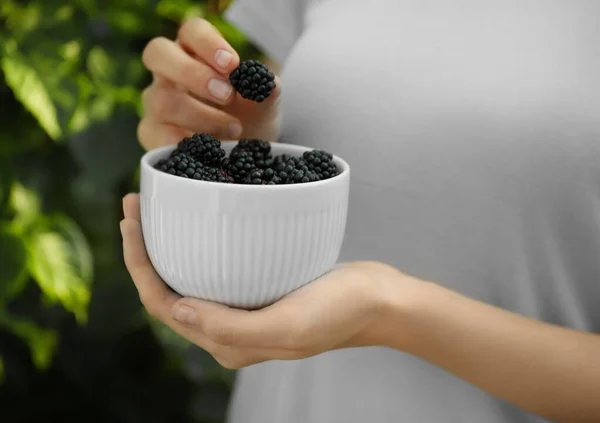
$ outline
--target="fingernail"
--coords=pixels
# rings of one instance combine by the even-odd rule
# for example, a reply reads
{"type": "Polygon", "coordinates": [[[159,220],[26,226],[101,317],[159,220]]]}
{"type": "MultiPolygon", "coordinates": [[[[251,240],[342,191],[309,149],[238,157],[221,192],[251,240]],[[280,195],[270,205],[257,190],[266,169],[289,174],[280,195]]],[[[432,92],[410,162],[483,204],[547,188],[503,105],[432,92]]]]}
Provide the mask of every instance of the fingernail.
{"type": "Polygon", "coordinates": [[[177,321],[184,324],[191,325],[195,323],[196,317],[196,312],[192,307],[184,305],[180,305],[175,308],[173,314],[173,318],[177,321]]]}
{"type": "Polygon", "coordinates": [[[228,132],[229,136],[233,139],[238,139],[241,135],[242,131],[242,127],[240,124],[236,123],[230,123],[228,127],[228,132]]]}
{"type": "Polygon", "coordinates": [[[215,61],[220,68],[226,69],[227,67],[231,62],[233,58],[233,55],[229,52],[225,50],[220,49],[216,51],[215,56],[215,61]]]}
{"type": "Polygon", "coordinates": [[[233,88],[232,86],[224,81],[217,79],[211,79],[208,84],[208,91],[216,98],[222,100],[226,100],[231,93],[233,88]]]}

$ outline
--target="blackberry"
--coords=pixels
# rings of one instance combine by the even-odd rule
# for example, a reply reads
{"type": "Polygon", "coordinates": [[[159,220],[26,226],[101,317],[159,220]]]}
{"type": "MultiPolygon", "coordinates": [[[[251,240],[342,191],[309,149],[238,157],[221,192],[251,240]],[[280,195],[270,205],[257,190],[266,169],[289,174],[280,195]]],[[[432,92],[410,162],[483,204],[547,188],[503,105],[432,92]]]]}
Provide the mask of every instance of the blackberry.
{"type": "Polygon", "coordinates": [[[169,174],[185,178],[206,181],[226,183],[234,183],[233,178],[224,170],[205,166],[200,162],[185,153],[179,152],[171,155],[166,159],[162,159],[153,166],[159,170],[169,174]]]}
{"type": "Polygon", "coordinates": [[[283,155],[276,156],[273,160],[273,165],[272,165],[274,168],[280,164],[286,162],[292,158],[292,156],[287,154],[281,154],[283,155]]]}
{"type": "Polygon", "coordinates": [[[186,178],[197,179],[203,179],[204,166],[199,162],[184,153],[179,152],[166,159],[161,160],[155,164],[155,168],[169,174],[186,178]]]}
{"type": "Polygon", "coordinates": [[[313,182],[320,180],[319,176],[314,171],[310,170],[305,160],[299,157],[291,157],[286,160],[283,158],[278,159],[278,164],[273,167],[276,176],[281,179],[281,183],[286,184],[313,182]]]}
{"type": "Polygon", "coordinates": [[[321,150],[314,150],[310,151],[304,152],[303,157],[307,164],[308,168],[316,173],[319,177],[322,180],[331,178],[337,175],[338,171],[336,164],[333,161],[333,157],[331,153],[321,150]]]}
{"type": "Polygon", "coordinates": [[[256,169],[250,172],[247,176],[244,182],[247,184],[260,185],[275,185],[280,184],[283,182],[279,176],[277,176],[275,171],[271,167],[266,169],[256,169]]]}
{"type": "Polygon", "coordinates": [[[242,97],[259,103],[264,101],[269,96],[275,87],[274,74],[269,71],[267,67],[258,61],[252,60],[242,62],[230,75],[229,78],[232,85],[242,96],[242,97]]]}
{"type": "Polygon", "coordinates": [[[210,167],[205,167],[203,174],[204,178],[203,180],[207,181],[225,183],[235,183],[234,178],[226,171],[222,169],[210,167]]]}
{"type": "Polygon", "coordinates": [[[182,152],[192,157],[203,164],[209,166],[218,166],[223,158],[225,157],[225,152],[221,147],[221,142],[208,133],[196,133],[190,138],[185,138],[178,143],[177,151],[182,152]]]}
{"type": "Polygon", "coordinates": [[[234,158],[241,152],[246,152],[251,155],[255,163],[256,167],[264,169],[270,167],[273,162],[271,152],[271,145],[266,141],[258,139],[241,139],[238,143],[232,150],[230,156],[234,158]]]}
{"type": "Polygon", "coordinates": [[[257,168],[254,160],[251,154],[245,151],[238,151],[237,153],[223,160],[222,164],[222,168],[230,174],[234,179],[236,183],[243,183],[249,173],[257,168]]]}

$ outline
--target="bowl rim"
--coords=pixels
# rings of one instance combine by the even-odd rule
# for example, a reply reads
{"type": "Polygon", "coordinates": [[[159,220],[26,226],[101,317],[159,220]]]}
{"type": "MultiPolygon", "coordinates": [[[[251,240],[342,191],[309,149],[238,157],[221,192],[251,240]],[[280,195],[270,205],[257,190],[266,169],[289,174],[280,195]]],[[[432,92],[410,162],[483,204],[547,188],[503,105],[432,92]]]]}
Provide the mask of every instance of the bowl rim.
{"type": "MultiPolygon", "coordinates": [[[[323,186],[334,183],[341,179],[346,177],[350,170],[349,164],[342,158],[333,154],[333,161],[341,168],[341,172],[331,178],[324,180],[312,182],[294,184],[274,185],[262,185],[242,184],[195,180],[172,175],[155,169],[151,163],[167,151],[176,149],[177,144],[173,144],[152,149],[146,152],[140,160],[142,175],[144,170],[154,174],[160,178],[165,178],[174,182],[176,179],[180,183],[190,184],[198,186],[218,186],[225,190],[295,190],[306,190],[323,186]]],[[[293,144],[274,142],[272,144],[280,145],[299,153],[307,151],[315,150],[316,148],[293,144]]],[[[222,144],[237,143],[237,141],[222,141],[222,144]]]]}

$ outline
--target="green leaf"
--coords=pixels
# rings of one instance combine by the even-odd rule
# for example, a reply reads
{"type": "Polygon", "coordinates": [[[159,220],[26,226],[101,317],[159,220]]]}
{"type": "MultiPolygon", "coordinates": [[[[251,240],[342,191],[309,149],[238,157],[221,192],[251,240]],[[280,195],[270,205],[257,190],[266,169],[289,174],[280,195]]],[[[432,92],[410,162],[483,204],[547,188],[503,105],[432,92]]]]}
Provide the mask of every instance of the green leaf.
{"type": "Polygon", "coordinates": [[[10,197],[12,182],[12,176],[10,172],[7,164],[0,161],[0,217],[1,217],[8,203],[10,197]]]}
{"type": "Polygon", "coordinates": [[[48,225],[32,234],[29,241],[29,254],[28,267],[30,272],[51,304],[60,303],[67,310],[73,313],[79,323],[85,323],[87,319],[87,310],[91,296],[91,287],[93,272],[93,260],[90,247],[77,225],[67,217],[61,215],[52,218],[48,225]]]}
{"type": "Polygon", "coordinates": [[[22,55],[19,54],[16,43],[13,39],[4,44],[4,54],[2,58],[1,65],[7,84],[19,100],[36,118],[40,124],[51,138],[55,140],[61,137],[62,131],[57,116],[57,112],[47,88],[42,81],[36,69],[29,65],[22,55]]]}
{"type": "Polygon", "coordinates": [[[81,132],[91,125],[91,121],[89,111],[85,104],[80,104],[75,110],[68,125],[69,132],[76,133],[81,132]]]}
{"type": "Polygon", "coordinates": [[[26,230],[40,218],[41,208],[39,195],[35,192],[27,188],[18,182],[13,182],[9,202],[10,206],[15,213],[15,217],[11,223],[13,229],[22,232],[26,230]]]}
{"type": "Polygon", "coordinates": [[[94,121],[104,121],[108,119],[112,114],[114,110],[115,104],[114,97],[111,92],[107,92],[107,94],[98,96],[90,103],[89,111],[90,115],[94,121]]]}
{"type": "Polygon", "coordinates": [[[76,0],[72,2],[86,11],[85,12],[91,16],[94,16],[98,14],[98,6],[100,2],[96,0],[76,0]]]}
{"type": "Polygon", "coordinates": [[[17,2],[7,0],[3,0],[0,4],[0,16],[5,17],[6,19],[6,28],[12,33],[16,35],[22,35],[37,29],[42,19],[41,7],[39,3],[40,2],[32,1],[25,5],[17,4],[17,2]]]}
{"type": "Polygon", "coordinates": [[[99,46],[95,46],[90,51],[87,58],[87,67],[92,77],[96,80],[103,81],[107,81],[111,79],[114,73],[115,65],[113,64],[111,59],[103,48],[99,46]]]}
{"type": "Polygon", "coordinates": [[[76,223],[66,215],[55,215],[50,222],[49,228],[59,234],[65,239],[75,255],[74,263],[80,277],[90,286],[93,278],[94,265],[90,247],[84,235],[76,223]]]}
{"type": "Polygon", "coordinates": [[[60,46],[59,51],[60,55],[67,61],[74,61],[78,59],[78,57],[81,53],[81,42],[78,40],[72,40],[60,46]]]}
{"type": "Polygon", "coordinates": [[[69,4],[70,5],[64,5],[55,9],[54,16],[55,19],[60,22],[66,21],[72,18],[74,14],[74,9],[73,5],[69,4]]]}
{"type": "Polygon", "coordinates": [[[0,225],[0,304],[6,304],[20,293],[26,285],[28,279],[27,264],[27,254],[26,245],[22,238],[10,232],[8,227],[0,225]]]}
{"type": "Polygon", "coordinates": [[[189,0],[180,0],[176,1],[170,0],[161,0],[156,6],[156,15],[179,22],[192,17],[202,17],[204,14],[204,7],[196,2],[189,0]]]}
{"type": "Polygon", "coordinates": [[[42,328],[30,321],[10,315],[0,311],[0,325],[21,338],[26,341],[30,349],[32,356],[32,360],[35,366],[40,370],[46,369],[50,366],[58,341],[58,335],[55,330],[42,328]]]}
{"type": "Polygon", "coordinates": [[[144,17],[138,11],[132,10],[127,10],[123,8],[109,8],[106,12],[106,16],[111,25],[128,34],[135,34],[141,32],[148,22],[144,22],[144,17]]]}

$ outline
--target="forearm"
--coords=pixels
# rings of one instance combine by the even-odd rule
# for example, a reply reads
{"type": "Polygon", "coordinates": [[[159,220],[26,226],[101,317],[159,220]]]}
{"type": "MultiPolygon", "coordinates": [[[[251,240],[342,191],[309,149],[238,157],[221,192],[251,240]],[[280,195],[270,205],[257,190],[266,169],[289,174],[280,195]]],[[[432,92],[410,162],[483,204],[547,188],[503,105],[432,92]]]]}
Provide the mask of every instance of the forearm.
{"type": "Polygon", "coordinates": [[[558,421],[581,422],[600,421],[600,336],[547,324],[509,312],[460,295],[434,284],[424,283],[423,288],[414,295],[414,299],[409,301],[400,292],[397,300],[391,300],[385,333],[388,346],[406,351],[439,366],[490,393],[522,408],[558,421]]]}

